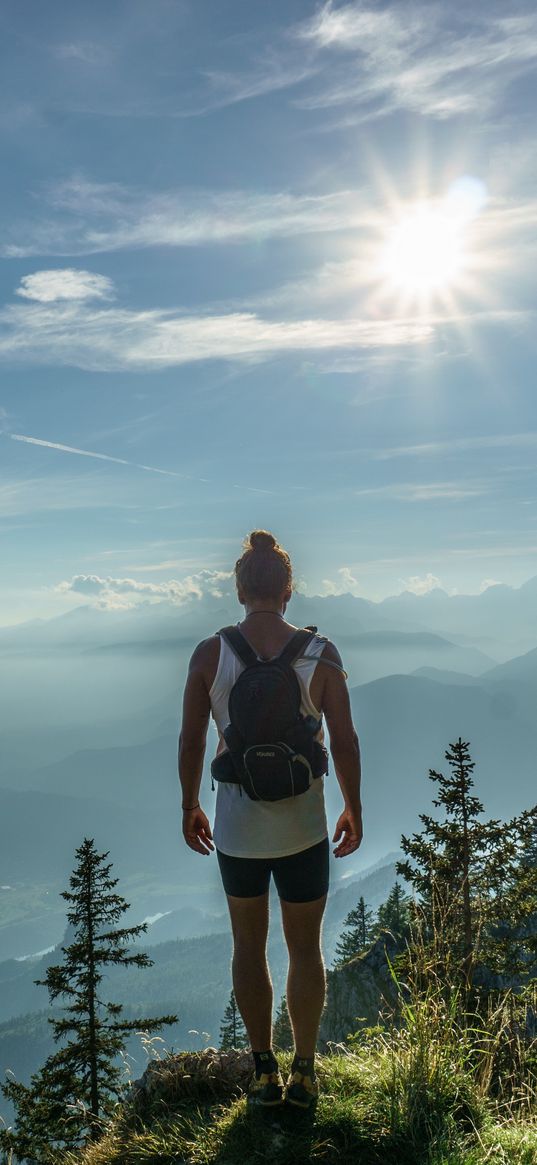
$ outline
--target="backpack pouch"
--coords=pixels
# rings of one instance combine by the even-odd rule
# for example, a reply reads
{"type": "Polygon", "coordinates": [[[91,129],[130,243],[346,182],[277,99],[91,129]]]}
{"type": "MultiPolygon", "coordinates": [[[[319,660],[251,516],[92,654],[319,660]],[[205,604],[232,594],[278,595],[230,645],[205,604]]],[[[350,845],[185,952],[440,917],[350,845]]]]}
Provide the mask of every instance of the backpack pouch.
{"type": "Polygon", "coordinates": [[[252,800],[275,801],[298,795],[306,791],[309,787],[313,776],[310,764],[304,756],[296,753],[283,742],[259,744],[248,746],[244,753],[244,774],[242,780],[243,789],[252,800]]]}

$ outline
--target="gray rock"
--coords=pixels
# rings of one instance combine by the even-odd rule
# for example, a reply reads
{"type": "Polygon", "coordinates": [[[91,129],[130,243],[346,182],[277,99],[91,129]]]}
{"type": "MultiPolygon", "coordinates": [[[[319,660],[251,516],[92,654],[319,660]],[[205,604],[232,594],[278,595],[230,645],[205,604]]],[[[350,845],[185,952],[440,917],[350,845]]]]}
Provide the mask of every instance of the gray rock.
{"type": "Polygon", "coordinates": [[[397,999],[397,989],[392,977],[387,959],[392,960],[400,948],[390,932],[384,931],[367,951],[357,955],[341,966],[327,973],[327,998],[321,1021],[319,1036],[319,1049],[326,1052],[330,1043],[343,1041],[349,1033],[355,1032],[363,1023],[370,1027],[378,1023],[381,1010],[394,1007],[397,999]]]}

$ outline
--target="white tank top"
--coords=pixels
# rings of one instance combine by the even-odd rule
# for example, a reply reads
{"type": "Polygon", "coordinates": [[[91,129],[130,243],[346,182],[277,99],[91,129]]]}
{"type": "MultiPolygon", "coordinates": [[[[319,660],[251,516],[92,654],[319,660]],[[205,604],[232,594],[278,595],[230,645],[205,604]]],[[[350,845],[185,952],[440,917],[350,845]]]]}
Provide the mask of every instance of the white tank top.
{"type": "MultiPolygon", "coordinates": [[[[218,782],[213,837],[215,846],[225,854],[248,858],[264,858],[288,856],[318,843],[327,836],[327,824],[324,800],[324,777],[315,778],[306,792],[295,797],[274,802],[254,801],[241,792],[237,784],[218,782]]],[[[220,636],[220,651],[218,668],[209,694],[213,718],[222,742],[224,729],[229,723],[228,700],[231,689],[245,665],[238,658],[225,640],[220,636]]],[[[304,650],[304,656],[293,663],[301,689],[301,713],[321,719],[322,714],[312,704],[309,689],[312,676],[327,639],[316,635],[304,650]]],[[[316,737],[322,742],[324,735],[322,727],[316,737]]]]}

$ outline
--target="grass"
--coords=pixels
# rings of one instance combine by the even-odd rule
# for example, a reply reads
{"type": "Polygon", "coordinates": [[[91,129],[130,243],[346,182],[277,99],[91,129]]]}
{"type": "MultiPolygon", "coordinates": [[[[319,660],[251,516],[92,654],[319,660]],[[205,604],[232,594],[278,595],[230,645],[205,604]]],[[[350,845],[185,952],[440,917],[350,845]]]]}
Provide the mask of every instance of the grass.
{"type": "MultiPolygon", "coordinates": [[[[246,1091],[254,1068],[248,1051],[217,1053],[214,1049],[153,1058],[148,1065],[145,1090],[131,1091],[110,1121],[101,1140],[76,1153],[59,1155],[56,1165],[316,1165],[537,1165],[537,1039],[529,1037],[528,1017],[537,1015],[537,980],[517,995],[506,989],[479,1014],[470,1013],[454,980],[441,979],[429,965],[424,988],[423,957],[407,967],[403,984],[390,964],[392,975],[399,988],[397,1009],[382,1015],[376,1027],[364,1027],[316,1059],[321,1096],[314,1112],[288,1108],[264,1110],[247,1104],[246,1091]]],[[[278,1055],[284,1079],[290,1067],[291,1052],[278,1055]]]]}
{"type": "MultiPolygon", "coordinates": [[[[383,1052],[378,1040],[376,1045],[317,1057],[321,1095],[314,1113],[292,1109],[264,1110],[248,1105],[246,1097],[201,1099],[159,1096],[142,1107],[127,1103],[117,1114],[104,1138],[79,1154],[63,1154],[61,1165],[235,1165],[305,1165],[309,1162],[330,1165],[452,1165],[537,1165],[537,1112],[519,1121],[511,1115],[503,1122],[496,1107],[485,1099],[467,1071],[442,1078],[442,1085],[399,1054],[383,1052]]],[[[280,1053],[280,1065],[285,1075],[290,1065],[290,1053],[280,1053]]]]}

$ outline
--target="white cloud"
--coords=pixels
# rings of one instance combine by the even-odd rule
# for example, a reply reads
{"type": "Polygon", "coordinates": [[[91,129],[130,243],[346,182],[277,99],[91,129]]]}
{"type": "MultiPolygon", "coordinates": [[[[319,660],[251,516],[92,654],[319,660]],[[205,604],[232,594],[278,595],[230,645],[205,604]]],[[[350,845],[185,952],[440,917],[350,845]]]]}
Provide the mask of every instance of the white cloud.
{"type": "Polygon", "coordinates": [[[522,557],[529,555],[537,554],[537,544],[523,543],[513,546],[507,546],[503,543],[499,543],[488,547],[479,547],[475,546],[467,547],[451,547],[445,552],[450,555],[461,557],[466,557],[473,559],[479,557],[493,560],[500,557],[522,557]]]}
{"type": "MultiPolygon", "coordinates": [[[[383,290],[380,257],[388,225],[404,208],[399,198],[376,189],[338,190],[323,194],[259,193],[239,191],[209,192],[168,191],[156,194],[111,184],[99,184],[77,176],[39,193],[39,207],[48,202],[52,210],[44,217],[5,227],[0,255],[19,258],[32,255],[77,256],[129,249],[251,243],[260,239],[297,237],[310,233],[328,232],[349,236],[345,259],[334,258],[277,287],[269,287],[248,298],[248,309],[282,310],[293,315],[327,302],[338,315],[347,314],[349,304],[363,292],[378,294],[383,290]]],[[[536,251],[537,199],[501,195],[498,175],[485,212],[473,221],[469,242],[471,259],[470,274],[475,302],[486,303],[492,269],[497,281],[504,272],[531,273],[536,251]]],[[[114,291],[110,280],[87,271],[38,272],[25,278],[18,294],[48,303],[55,299],[110,298],[114,291]]],[[[241,308],[244,302],[236,297],[227,301],[224,309],[241,308]]],[[[533,151],[533,140],[526,146],[529,157],[533,151]]]]}
{"type": "Polygon", "coordinates": [[[323,579],[321,594],[324,596],[345,594],[350,593],[356,595],[360,595],[360,588],[359,583],[348,566],[344,566],[337,569],[337,572],[340,576],[340,581],[336,582],[331,579],[323,579]]]}
{"type": "Polygon", "coordinates": [[[498,585],[502,585],[500,581],[490,578],[486,579],[483,579],[480,585],[479,589],[481,593],[490,588],[498,585]]]}
{"type": "Polygon", "coordinates": [[[397,110],[407,109],[443,120],[469,112],[488,113],[499,107],[508,86],[533,66],[537,57],[537,15],[529,10],[510,17],[472,9],[459,10],[455,19],[452,7],[438,4],[414,5],[404,3],[382,10],[359,3],[349,3],[337,8],[328,3],[298,29],[298,34],[322,54],[339,53],[339,61],[333,71],[334,79],[297,102],[303,107],[311,109],[344,106],[348,117],[349,106],[356,107],[349,120],[365,122],[397,110]]]}
{"type": "Polygon", "coordinates": [[[458,501],[471,497],[480,496],[488,492],[488,486],[484,483],[467,484],[463,482],[451,482],[418,483],[396,483],[353,491],[358,496],[367,496],[391,499],[402,502],[415,502],[443,500],[458,501]]]}
{"type": "Polygon", "coordinates": [[[20,286],[16,290],[16,294],[22,297],[43,303],[49,303],[61,300],[83,301],[89,299],[109,299],[113,297],[114,291],[112,280],[103,275],[70,268],[44,270],[22,277],[20,286]]]}
{"type": "Polygon", "coordinates": [[[388,460],[399,457],[434,456],[441,454],[463,452],[475,449],[518,448],[533,448],[537,443],[537,432],[530,432],[503,434],[478,435],[471,437],[455,437],[447,441],[426,443],[415,445],[393,447],[369,452],[369,456],[377,460],[388,460]]]}
{"type": "MultiPolygon", "coordinates": [[[[313,41],[318,49],[335,48],[350,52],[358,50],[364,53],[374,50],[382,43],[391,47],[400,43],[411,42],[423,29],[426,17],[414,9],[414,17],[407,23],[396,9],[375,10],[366,8],[361,4],[348,5],[335,9],[331,3],[327,4],[297,32],[305,40],[313,41]]],[[[407,9],[406,14],[412,16],[407,9]]]]}
{"type": "Polygon", "coordinates": [[[0,312],[0,357],[33,363],[71,365],[90,370],[143,369],[163,368],[208,359],[231,359],[264,360],[277,353],[338,349],[363,350],[422,343],[432,335],[434,329],[427,321],[412,319],[308,319],[285,321],[263,319],[252,313],[239,312],[217,315],[186,315],[178,311],[140,310],[97,307],[74,302],[9,305],[0,312]]]}
{"type": "Polygon", "coordinates": [[[341,576],[342,585],[349,591],[356,593],[356,591],[359,586],[358,580],[354,577],[350,568],[345,566],[338,569],[338,572],[341,576]]]}
{"type": "Polygon", "coordinates": [[[443,588],[440,579],[436,576],[429,572],[424,577],[416,576],[411,576],[407,579],[398,580],[405,590],[418,595],[424,595],[437,588],[443,588]]]}
{"type": "Polygon", "coordinates": [[[135,579],[127,578],[101,577],[97,575],[75,575],[69,580],[63,580],[53,588],[57,592],[63,594],[71,592],[84,595],[95,601],[99,607],[111,609],[131,609],[140,601],[152,603],[166,602],[178,605],[202,599],[205,594],[220,599],[231,592],[231,583],[233,572],[204,569],[181,580],[172,579],[161,583],[142,582],[135,579]]]}
{"type": "Polygon", "coordinates": [[[341,191],[313,195],[284,192],[262,194],[237,190],[211,192],[175,190],[154,194],[113,184],[98,184],[76,176],[42,192],[41,200],[49,203],[53,216],[10,227],[11,240],[3,243],[0,253],[10,258],[41,254],[78,255],[133,248],[246,242],[263,238],[300,236],[304,234],[355,228],[372,214],[355,192],[341,191]]]}

